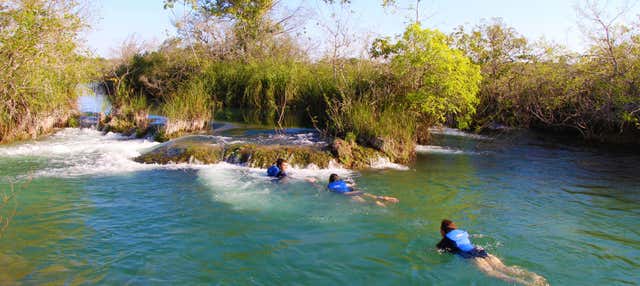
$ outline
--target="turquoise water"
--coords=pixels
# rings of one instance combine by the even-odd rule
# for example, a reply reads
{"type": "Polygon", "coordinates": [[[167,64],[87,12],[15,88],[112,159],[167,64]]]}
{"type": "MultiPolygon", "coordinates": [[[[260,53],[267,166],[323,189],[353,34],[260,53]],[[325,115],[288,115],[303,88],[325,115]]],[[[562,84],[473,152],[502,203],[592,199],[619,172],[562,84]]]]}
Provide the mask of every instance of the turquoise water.
{"type": "MultiPolygon", "coordinates": [[[[364,171],[293,169],[290,181],[277,183],[265,178],[262,170],[223,164],[208,166],[186,165],[160,166],[135,164],[130,158],[158,144],[89,130],[68,129],[40,141],[0,147],[0,174],[16,180],[17,197],[2,213],[16,206],[16,213],[0,241],[0,285],[24,284],[189,285],[217,284],[226,285],[509,285],[502,281],[486,276],[467,260],[434,250],[439,238],[438,226],[441,218],[451,218],[473,235],[472,240],[510,265],[515,265],[544,276],[553,285],[640,285],[640,155],[632,152],[575,146],[529,134],[514,134],[489,138],[464,136],[454,132],[434,136],[433,146],[420,146],[417,161],[406,170],[401,168],[364,171]],[[312,175],[324,181],[332,171],[351,178],[366,192],[396,196],[401,203],[385,208],[359,203],[324,191],[322,187],[302,180],[312,175]]],[[[1,180],[0,191],[9,189],[8,180],[1,180]]]]}

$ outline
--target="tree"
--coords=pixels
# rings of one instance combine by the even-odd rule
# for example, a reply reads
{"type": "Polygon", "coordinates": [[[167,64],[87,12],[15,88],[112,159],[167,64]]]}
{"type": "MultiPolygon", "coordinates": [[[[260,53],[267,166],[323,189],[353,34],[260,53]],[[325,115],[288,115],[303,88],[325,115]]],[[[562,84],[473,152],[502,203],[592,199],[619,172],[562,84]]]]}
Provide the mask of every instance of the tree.
{"type": "Polygon", "coordinates": [[[509,124],[513,125],[526,120],[517,110],[522,107],[517,100],[521,97],[514,97],[513,87],[519,85],[514,82],[526,80],[523,76],[525,71],[523,63],[529,63],[535,60],[530,46],[526,38],[517,33],[514,28],[508,26],[499,18],[495,18],[489,21],[485,21],[467,31],[463,26],[459,26],[451,35],[452,46],[462,51],[475,63],[481,66],[483,79],[479,95],[480,102],[475,124],[481,128],[485,125],[493,123],[509,124]]]}
{"type": "Polygon", "coordinates": [[[582,17],[579,23],[586,37],[592,42],[587,55],[581,58],[579,64],[585,76],[584,85],[588,86],[590,92],[583,98],[591,103],[592,108],[591,112],[592,117],[598,119],[582,123],[581,128],[592,134],[603,133],[618,129],[620,133],[632,126],[637,128],[640,117],[640,100],[638,100],[638,83],[640,79],[637,72],[639,63],[638,44],[638,30],[624,23],[624,19],[631,7],[628,2],[611,12],[606,5],[610,3],[591,0],[586,0],[576,7],[578,14],[582,17]]]}
{"type": "Polygon", "coordinates": [[[68,112],[74,103],[76,86],[88,76],[88,67],[83,65],[83,57],[79,54],[78,39],[80,33],[86,26],[84,20],[79,13],[78,4],[72,0],[9,0],[0,5],[0,87],[0,142],[22,137],[34,137],[50,129],[68,116],[68,112]]]}
{"type": "MultiPolygon", "coordinates": [[[[337,2],[343,4],[350,4],[351,2],[351,0],[323,0],[325,3],[332,4],[337,2]]],[[[381,2],[384,7],[385,7],[397,4],[397,0],[382,0],[381,2]]]]}
{"type": "MultiPolygon", "coordinates": [[[[302,54],[300,50],[295,44],[290,32],[298,27],[293,19],[297,17],[299,8],[292,11],[288,11],[275,19],[277,0],[183,0],[182,2],[188,5],[188,13],[176,23],[180,37],[191,49],[194,54],[196,49],[201,47],[207,49],[212,56],[219,59],[241,59],[245,61],[268,58],[275,55],[286,58],[302,54]]],[[[165,8],[172,8],[180,0],[165,0],[165,8]]]]}
{"type": "Polygon", "coordinates": [[[402,37],[396,43],[390,43],[388,39],[378,39],[374,42],[371,53],[375,57],[390,59],[392,71],[398,79],[412,108],[421,116],[426,126],[444,123],[449,116],[456,122],[459,128],[468,128],[478,100],[477,95],[482,77],[481,76],[479,66],[474,64],[459,50],[451,49],[448,45],[449,38],[440,31],[421,28],[419,24],[415,23],[407,27],[402,37]]]}
{"type": "MultiPolygon", "coordinates": [[[[219,37],[227,40],[232,37],[235,51],[240,53],[239,57],[244,57],[262,53],[272,42],[272,38],[283,31],[283,25],[291,16],[286,17],[277,21],[273,21],[268,15],[274,8],[278,1],[272,0],[184,0],[184,3],[189,5],[193,13],[192,17],[183,21],[189,29],[190,36],[195,36],[203,40],[214,40],[219,37]],[[204,33],[200,28],[205,27],[224,28],[223,23],[229,23],[231,26],[230,33],[213,30],[211,33],[204,33]]],[[[165,8],[172,8],[179,0],[165,0],[165,8]]],[[[215,43],[220,44],[220,40],[215,43]]]]}
{"type": "Polygon", "coordinates": [[[638,74],[639,60],[637,32],[619,22],[622,9],[610,17],[596,1],[586,1],[579,14],[583,17],[582,27],[592,42],[585,54],[579,55],[569,52],[561,46],[540,41],[532,44],[498,19],[478,25],[467,32],[462,26],[452,34],[452,45],[466,53],[473,61],[481,66],[483,80],[480,95],[480,102],[474,124],[479,130],[495,123],[530,128],[536,128],[554,131],[574,131],[589,139],[608,140],[617,136],[613,133],[627,133],[631,139],[638,132],[631,129],[638,126],[640,111],[638,98],[640,78],[638,74]]]}

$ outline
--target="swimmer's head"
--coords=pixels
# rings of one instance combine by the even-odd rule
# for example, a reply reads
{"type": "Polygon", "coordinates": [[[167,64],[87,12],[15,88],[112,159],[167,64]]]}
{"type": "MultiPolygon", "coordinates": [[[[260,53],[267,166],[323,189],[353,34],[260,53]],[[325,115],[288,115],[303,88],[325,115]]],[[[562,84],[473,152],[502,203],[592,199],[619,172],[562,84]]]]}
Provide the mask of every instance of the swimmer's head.
{"type": "Polygon", "coordinates": [[[444,237],[446,234],[447,233],[455,229],[457,229],[457,226],[452,221],[447,219],[443,219],[441,223],[440,231],[442,236],[444,237]]]}
{"type": "Polygon", "coordinates": [[[284,171],[287,167],[287,161],[281,158],[278,158],[276,161],[276,166],[280,169],[284,171]]]}
{"type": "Polygon", "coordinates": [[[335,174],[331,174],[329,180],[330,183],[334,182],[341,179],[340,178],[338,175],[334,173],[335,174]]]}

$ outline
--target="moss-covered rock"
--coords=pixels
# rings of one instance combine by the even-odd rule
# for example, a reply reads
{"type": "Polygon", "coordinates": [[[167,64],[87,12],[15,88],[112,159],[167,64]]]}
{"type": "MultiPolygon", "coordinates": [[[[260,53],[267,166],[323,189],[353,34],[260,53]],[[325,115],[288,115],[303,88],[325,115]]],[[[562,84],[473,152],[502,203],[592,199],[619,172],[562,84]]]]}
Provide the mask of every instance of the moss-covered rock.
{"type": "Polygon", "coordinates": [[[193,142],[167,142],[155,148],[150,151],[135,158],[134,160],[141,163],[155,163],[159,164],[180,163],[192,163],[213,164],[222,161],[223,147],[219,145],[193,142]]]}
{"type": "Polygon", "coordinates": [[[208,123],[205,121],[185,121],[168,119],[166,123],[156,124],[152,123],[148,117],[148,113],[126,114],[128,115],[117,114],[113,114],[105,117],[99,124],[101,130],[105,132],[110,132],[121,133],[128,136],[135,134],[137,138],[147,137],[152,137],[159,142],[164,142],[191,134],[202,133],[208,129],[208,123]]]}
{"type": "Polygon", "coordinates": [[[223,161],[234,164],[240,164],[252,167],[265,168],[269,166],[279,158],[287,160],[291,166],[304,167],[312,165],[327,169],[331,161],[335,161],[347,168],[354,169],[360,169],[369,168],[382,157],[387,157],[384,153],[373,148],[364,147],[352,141],[350,142],[336,138],[328,148],[322,148],[311,146],[287,145],[263,145],[248,143],[239,143],[224,145],[212,142],[210,137],[194,135],[183,137],[166,142],[134,159],[138,162],[163,164],[176,163],[194,163],[211,164],[223,161]]]}
{"type": "Polygon", "coordinates": [[[67,127],[76,128],[80,127],[81,123],[80,116],[80,114],[72,114],[68,119],[66,125],[67,127]]]}
{"type": "Polygon", "coordinates": [[[196,139],[180,139],[167,142],[134,159],[135,161],[143,163],[155,163],[159,164],[178,163],[196,163],[211,164],[223,161],[235,164],[243,164],[252,167],[266,168],[272,164],[279,158],[285,158],[292,166],[306,167],[312,164],[322,168],[326,168],[333,158],[328,151],[312,147],[302,146],[290,146],[243,144],[220,145],[207,142],[203,142],[196,139]]]}
{"type": "Polygon", "coordinates": [[[109,116],[103,121],[101,130],[105,132],[110,132],[121,133],[128,136],[136,132],[137,131],[136,126],[133,121],[124,119],[120,117],[114,116],[109,116]]]}
{"type": "Polygon", "coordinates": [[[246,164],[252,167],[264,168],[269,166],[279,158],[282,158],[288,161],[290,165],[301,167],[305,167],[313,164],[319,167],[324,168],[328,167],[329,163],[334,159],[328,151],[306,146],[286,145],[267,145],[245,144],[232,144],[225,147],[224,154],[224,161],[231,163],[235,163],[246,164]]]}
{"type": "Polygon", "coordinates": [[[380,158],[384,156],[384,154],[375,149],[361,146],[351,140],[351,142],[336,138],[331,145],[331,151],[332,153],[339,163],[348,168],[356,169],[360,169],[369,167],[380,158]]]}
{"type": "Polygon", "coordinates": [[[380,152],[382,156],[386,157],[391,161],[397,163],[405,164],[414,160],[416,155],[415,150],[415,142],[411,140],[407,141],[402,138],[397,138],[365,136],[366,137],[358,137],[356,141],[359,144],[356,144],[352,141],[346,140],[352,147],[358,149],[358,145],[374,149],[380,152]]]}

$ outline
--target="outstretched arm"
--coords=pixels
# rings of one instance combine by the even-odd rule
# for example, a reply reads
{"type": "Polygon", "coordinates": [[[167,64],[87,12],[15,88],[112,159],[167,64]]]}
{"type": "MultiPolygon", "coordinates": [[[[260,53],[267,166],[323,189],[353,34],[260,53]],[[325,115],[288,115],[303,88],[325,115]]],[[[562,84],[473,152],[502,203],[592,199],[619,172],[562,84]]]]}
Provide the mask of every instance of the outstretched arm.
{"type": "Polygon", "coordinates": [[[362,191],[353,190],[348,192],[342,193],[342,194],[347,196],[351,196],[360,195],[367,194],[362,192],[362,191]]]}

